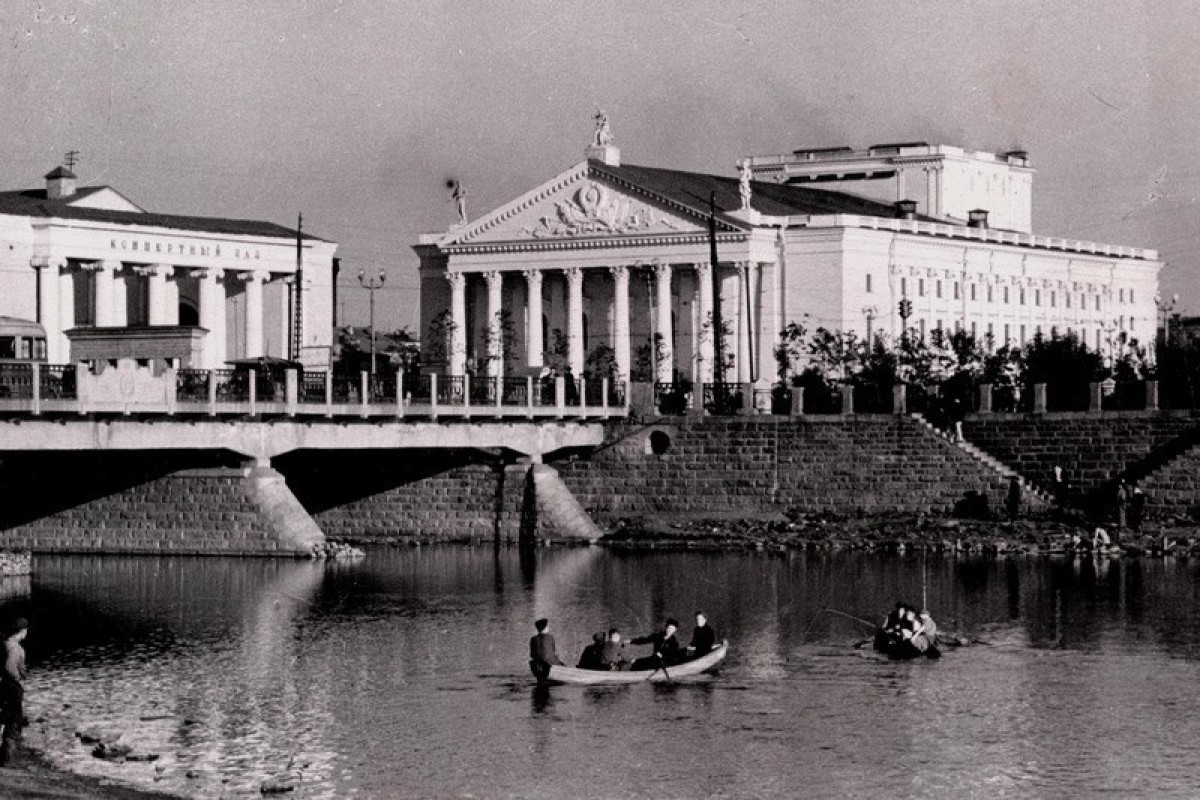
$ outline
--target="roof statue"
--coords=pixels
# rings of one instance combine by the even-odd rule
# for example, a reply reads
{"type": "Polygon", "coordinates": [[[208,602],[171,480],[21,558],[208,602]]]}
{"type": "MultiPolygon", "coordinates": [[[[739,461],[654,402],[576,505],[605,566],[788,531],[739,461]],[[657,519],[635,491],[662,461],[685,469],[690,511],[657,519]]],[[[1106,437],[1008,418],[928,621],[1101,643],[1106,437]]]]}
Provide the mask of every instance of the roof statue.
{"type": "Polygon", "coordinates": [[[455,202],[460,223],[467,223],[466,198],[467,195],[460,181],[453,179],[447,182],[447,187],[451,189],[451,197],[455,202]]]}
{"type": "Polygon", "coordinates": [[[747,160],[742,160],[739,164],[739,192],[741,203],[740,209],[748,212],[751,208],[751,198],[752,194],[751,183],[751,175],[750,162],[747,160]]]}
{"type": "Polygon", "coordinates": [[[610,145],[613,140],[609,125],[608,116],[603,110],[597,108],[594,118],[596,123],[596,129],[594,137],[593,146],[603,146],[610,145]]]}

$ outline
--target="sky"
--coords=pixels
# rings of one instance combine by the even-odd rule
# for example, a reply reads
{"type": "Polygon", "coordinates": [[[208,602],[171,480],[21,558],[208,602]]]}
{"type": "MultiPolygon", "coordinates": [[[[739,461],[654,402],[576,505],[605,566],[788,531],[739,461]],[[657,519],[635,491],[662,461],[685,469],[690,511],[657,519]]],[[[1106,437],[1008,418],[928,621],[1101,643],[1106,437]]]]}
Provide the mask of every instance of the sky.
{"type": "Polygon", "coordinates": [[[476,218],[579,162],[592,135],[595,109],[604,108],[625,163],[735,175],[738,158],[807,148],[917,140],[988,151],[1027,149],[1034,166],[1034,233],[1158,249],[1167,264],[1161,275],[1163,295],[1180,294],[1177,312],[1200,314],[1200,3],[1181,0],[1024,0],[703,2],[699,0],[506,2],[236,0],[4,1],[0,6],[0,189],[36,188],[69,149],[81,151],[77,172],[82,185],[109,184],[147,210],[178,214],[251,218],[292,225],[303,212],[306,231],[337,242],[343,262],[341,321],[366,324],[367,295],[354,278],[360,270],[388,274],[377,300],[377,328],[417,328],[417,235],[449,228],[458,219],[445,182],[459,179],[467,192],[468,217],[476,218]]]}

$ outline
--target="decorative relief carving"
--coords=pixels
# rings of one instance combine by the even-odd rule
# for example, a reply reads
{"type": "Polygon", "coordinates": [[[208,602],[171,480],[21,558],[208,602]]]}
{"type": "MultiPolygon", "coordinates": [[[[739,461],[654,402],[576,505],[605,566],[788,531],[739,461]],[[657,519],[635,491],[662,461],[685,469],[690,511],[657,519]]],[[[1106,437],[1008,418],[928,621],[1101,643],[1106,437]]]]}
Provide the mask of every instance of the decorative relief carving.
{"type": "Polygon", "coordinates": [[[542,216],[535,225],[522,228],[520,232],[522,236],[537,238],[575,236],[593,234],[626,234],[646,230],[660,224],[670,228],[677,228],[671,221],[647,207],[631,208],[631,201],[590,180],[570,197],[555,204],[556,217],[542,216]]]}

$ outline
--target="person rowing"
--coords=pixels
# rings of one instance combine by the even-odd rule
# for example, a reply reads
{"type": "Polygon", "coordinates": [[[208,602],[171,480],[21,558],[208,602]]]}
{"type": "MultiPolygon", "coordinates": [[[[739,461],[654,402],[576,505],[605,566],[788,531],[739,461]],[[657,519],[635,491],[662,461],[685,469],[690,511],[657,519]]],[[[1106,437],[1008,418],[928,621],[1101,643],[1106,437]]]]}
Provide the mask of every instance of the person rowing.
{"type": "Polygon", "coordinates": [[[682,649],[676,637],[678,629],[678,622],[672,618],[668,618],[665,623],[662,631],[631,639],[631,644],[651,644],[654,651],[652,655],[635,660],[630,667],[631,670],[655,670],[671,666],[682,661],[682,649]]]}

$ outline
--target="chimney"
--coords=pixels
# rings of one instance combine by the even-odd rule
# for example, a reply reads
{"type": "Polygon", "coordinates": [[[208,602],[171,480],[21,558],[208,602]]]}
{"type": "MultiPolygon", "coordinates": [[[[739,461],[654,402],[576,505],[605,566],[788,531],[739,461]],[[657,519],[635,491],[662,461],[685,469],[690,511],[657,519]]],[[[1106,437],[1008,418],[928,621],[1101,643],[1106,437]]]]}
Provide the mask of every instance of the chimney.
{"type": "Polygon", "coordinates": [[[1027,150],[1020,149],[1005,152],[1003,155],[1010,163],[1017,162],[1021,165],[1027,165],[1029,155],[1027,150]]]}
{"type": "Polygon", "coordinates": [[[894,214],[897,219],[904,219],[911,220],[916,219],[917,202],[913,200],[902,200],[894,203],[894,214]]]}
{"type": "Polygon", "coordinates": [[[58,200],[73,196],[76,191],[76,175],[64,167],[60,166],[45,175],[47,199],[58,200]]]}
{"type": "Polygon", "coordinates": [[[968,227],[975,228],[988,228],[988,211],[984,209],[975,209],[968,212],[968,227]]]}

